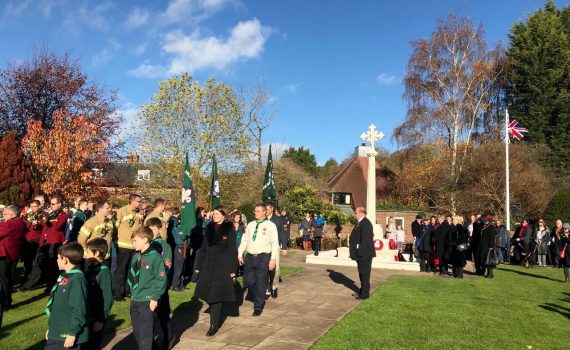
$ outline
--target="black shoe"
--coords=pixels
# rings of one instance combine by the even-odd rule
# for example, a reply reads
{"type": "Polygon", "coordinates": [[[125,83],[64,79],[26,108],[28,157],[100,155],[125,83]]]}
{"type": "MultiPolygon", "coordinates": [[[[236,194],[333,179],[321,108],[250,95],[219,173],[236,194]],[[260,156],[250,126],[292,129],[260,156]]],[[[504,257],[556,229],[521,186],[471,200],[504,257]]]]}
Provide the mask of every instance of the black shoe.
{"type": "Polygon", "coordinates": [[[319,255],[319,252],[317,251],[315,251],[314,255],[317,256],[319,255]]]}
{"type": "Polygon", "coordinates": [[[271,294],[271,296],[273,299],[277,299],[278,297],[278,293],[277,289],[274,289],[271,294]]]}
{"type": "Polygon", "coordinates": [[[176,344],[176,336],[173,336],[170,340],[167,345],[167,350],[169,350],[173,349],[176,344]]]}
{"type": "Polygon", "coordinates": [[[215,335],[219,329],[219,327],[215,325],[211,325],[207,333],[206,332],[206,336],[210,337],[215,335]]]}
{"type": "Polygon", "coordinates": [[[360,294],[358,293],[352,293],[352,297],[360,297],[360,294]]]}
{"type": "Polygon", "coordinates": [[[254,310],[252,316],[256,317],[261,315],[262,313],[262,311],[260,310],[254,310]]]}
{"type": "Polygon", "coordinates": [[[368,296],[364,297],[362,296],[358,296],[354,299],[359,300],[363,300],[368,299],[368,296]]]}
{"type": "Polygon", "coordinates": [[[266,300],[268,300],[270,298],[271,294],[272,293],[268,294],[266,292],[265,299],[266,300]]]}
{"type": "Polygon", "coordinates": [[[114,300],[120,302],[125,301],[125,298],[123,297],[114,297],[114,300]]]}

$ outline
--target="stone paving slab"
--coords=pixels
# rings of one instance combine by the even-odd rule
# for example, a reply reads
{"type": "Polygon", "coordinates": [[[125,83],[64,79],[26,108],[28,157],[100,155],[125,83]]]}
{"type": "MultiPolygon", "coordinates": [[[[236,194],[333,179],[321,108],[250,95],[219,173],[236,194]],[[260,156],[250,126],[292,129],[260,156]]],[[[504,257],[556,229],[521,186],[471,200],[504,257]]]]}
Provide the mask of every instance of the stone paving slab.
{"type": "MultiPolygon", "coordinates": [[[[246,300],[240,307],[238,317],[227,317],[218,333],[213,337],[204,336],[209,327],[209,314],[205,312],[207,304],[179,311],[174,316],[174,331],[180,339],[174,349],[222,349],[227,350],[260,349],[285,350],[307,349],[350,311],[360,303],[350,295],[358,290],[359,282],[356,268],[337,266],[308,265],[304,263],[304,252],[296,252],[281,258],[281,265],[304,267],[303,271],[284,277],[279,289],[279,299],[268,299],[263,314],[259,317],[252,317],[252,303],[246,300]]],[[[131,330],[125,330],[114,335],[104,349],[127,349],[136,348],[131,330]]],[[[392,275],[420,275],[417,272],[372,269],[371,288],[376,289],[380,284],[392,275]]]]}

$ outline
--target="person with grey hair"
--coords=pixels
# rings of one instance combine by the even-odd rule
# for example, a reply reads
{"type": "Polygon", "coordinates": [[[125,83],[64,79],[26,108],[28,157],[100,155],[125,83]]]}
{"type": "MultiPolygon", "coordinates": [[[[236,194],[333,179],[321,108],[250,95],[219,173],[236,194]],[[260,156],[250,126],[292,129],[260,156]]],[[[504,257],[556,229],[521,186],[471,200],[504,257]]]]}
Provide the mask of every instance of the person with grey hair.
{"type": "Polygon", "coordinates": [[[3,213],[5,221],[0,223],[0,289],[4,291],[4,305],[0,306],[2,310],[6,309],[10,306],[13,281],[16,266],[20,258],[21,250],[24,244],[26,231],[27,227],[23,220],[19,219],[19,210],[17,206],[10,205],[5,208],[3,213]]]}
{"type": "Polygon", "coordinates": [[[0,205],[0,222],[3,222],[4,221],[3,212],[5,210],[6,206],[1,204],[0,205]]]}

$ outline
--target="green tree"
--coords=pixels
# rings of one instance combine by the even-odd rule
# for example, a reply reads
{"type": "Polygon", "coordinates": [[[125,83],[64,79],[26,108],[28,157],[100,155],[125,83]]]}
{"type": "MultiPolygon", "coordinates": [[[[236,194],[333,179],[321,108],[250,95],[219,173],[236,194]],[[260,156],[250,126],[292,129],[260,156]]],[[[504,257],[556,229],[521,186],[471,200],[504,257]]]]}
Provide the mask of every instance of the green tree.
{"type": "Polygon", "coordinates": [[[507,54],[509,60],[507,100],[511,115],[524,125],[529,131],[527,141],[548,146],[551,152],[550,156],[544,159],[547,164],[557,169],[563,174],[569,174],[570,170],[566,165],[570,160],[570,140],[562,134],[570,128],[570,41],[569,37],[570,11],[567,7],[560,12],[552,1],[548,0],[544,9],[540,9],[527,18],[526,22],[513,24],[510,36],[510,45],[507,54]]]}
{"type": "Polygon", "coordinates": [[[282,158],[290,159],[294,161],[294,162],[298,164],[309,173],[313,175],[317,175],[318,169],[315,155],[311,154],[309,149],[306,149],[302,146],[298,148],[291,147],[283,152],[282,158]]]}
{"type": "Polygon", "coordinates": [[[553,226],[556,220],[560,219],[564,222],[568,222],[570,219],[570,187],[564,187],[558,191],[554,197],[550,201],[544,213],[543,217],[547,224],[548,225],[553,226]]]}
{"type": "Polygon", "coordinates": [[[196,191],[206,197],[209,186],[207,176],[211,162],[211,155],[216,154],[219,167],[228,170],[241,168],[250,155],[251,140],[245,131],[246,125],[243,116],[242,105],[232,89],[224,83],[209,79],[202,85],[189,74],[185,73],[179,76],[170,78],[159,83],[158,90],[149,103],[143,105],[140,114],[141,141],[139,147],[144,150],[142,159],[149,163],[158,163],[164,176],[169,178],[176,183],[181,183],[184,155],[188,152],[196,191]]]}

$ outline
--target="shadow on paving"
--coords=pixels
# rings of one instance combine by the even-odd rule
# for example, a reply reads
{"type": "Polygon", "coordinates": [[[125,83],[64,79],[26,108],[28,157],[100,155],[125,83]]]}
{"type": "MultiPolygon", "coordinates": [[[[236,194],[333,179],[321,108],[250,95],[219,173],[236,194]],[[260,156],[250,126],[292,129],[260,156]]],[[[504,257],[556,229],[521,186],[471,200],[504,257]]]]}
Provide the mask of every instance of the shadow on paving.
{"type": "Polygon", "coordinates": [[[342,285],[356,293],[359,293],[360,291],[354,281],[345,275],[339,272],[329,269],[325,270],[330,273],[329,274],[329,278],[334,282],[338,284],[342,284],[342,285]]]}
{"type": "Polygon", "coordinates": [[[525,276],[532,277],[540,279],[544,279],[553,281],[557,282],[561,282],[561,279],[556,279],[549,277],[535,274],[523,271],[516,270],[506,269],[499,267],[497,267],[497,270],[507,272],[514,273],[525,276]]]}

